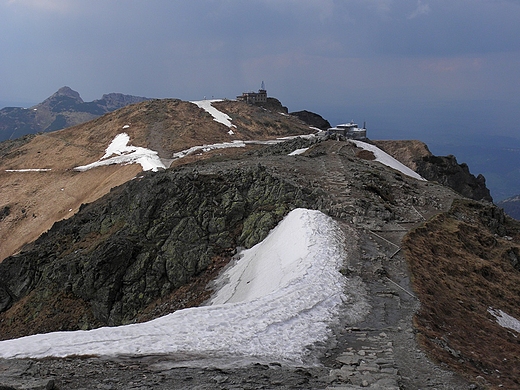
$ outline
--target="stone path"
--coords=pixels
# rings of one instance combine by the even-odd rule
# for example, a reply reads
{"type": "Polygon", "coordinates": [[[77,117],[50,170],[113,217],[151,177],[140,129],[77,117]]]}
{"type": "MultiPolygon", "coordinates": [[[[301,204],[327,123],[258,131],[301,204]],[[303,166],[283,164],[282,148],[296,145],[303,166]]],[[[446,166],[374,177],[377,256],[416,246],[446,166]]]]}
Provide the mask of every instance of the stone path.
{"type": "MultiPolygon", "coordinates": [[[[429,197],[413,198],[414,187],[405,180],[399,183],[384,179],[399,175],[377,167],[371,162],[354,159],[355,150],[344,141],[329,145],[325,158],[284,160],[277,168],[295,181],[304,180],[312,186],[322,188],[330,194],[328,212],[342,224],[352,253],[344,270],[347,276],[361,278],[365,284],[372,309],[368,317],[358,324],[339,323],[333,330],[336,336],[335,346],[328,351],[321,367],[283,367],[277,363],[256,364],[240,368],[182,368],[171,362],[168,357],[141,357],[128,361],[105,361],[95,358],[31,361],[24,360],[0,361],[0,384],[10,385],[17,389],[79,389],[94,388],[111,390],[124,389],[310,389],[347,390],[357,389],[414,390],[455,390],[476,388],[459,377],[432,363],[417,344],[412,323],[413,316],[420,304],[412,292],[406,262],[399,250],[400,239],[413,226],[449,205],[443,199],[445,189],[433,187],[429,197]],[[409,196],[396,199],[390,211],[371,199],[361,184],[369,182],[371,174],[375,181],[399,184],[399,191],[408,191],[409,196]],[[363,180],[357,179],[364,174],[363,180]]],[[[262,164],[275,166],[283,157],[267,157],[262,164]]],[[[427,182],[416,186],[430,186],[427,182]]]]}
{"type": "MultiPolygon", "coordinates": [[[[362,323],[340,329],[337,352],[331,365],[336,366],[330,372],[328,389],[384,389],[388,390],[407,389],[466,389],[469,385],[459,377],[434,365],[417,345],[412,324],[413,315],[419,307],[419,302],[412,291],[406,261],[401,255],[399,245],[406,232],[443,208],[443,204],[434,192],[430,198],[396,198],[392,216],[384,222],[385,211],[373,206],[361,207],[359,199],[363,200],[363,189],[356,186],[359,181],[354,179],[365,174],[363,164],[371,176],[375,169],[368,160],[360,165],[350,164],[353,152],[345,143],[339,142],[327,153],[330,157],[323,166],[322,187],[333,195],[330,214],[343,222],[346,230],[355,227],[358,237],[359,253],[351,258],[347,268],[352,275],[361,277],[367,286],[372,311],[362,323]]],[[[410,186],[403,180],[402,187],[410,186]]],[[[414,193],[413,188],[409,187],[409,192],[414,193]]]]}
{"type": "Polygon", "coordinates": [[[347,350],[339,355],[336,360],[342,364],[341,368],[332,370],[330,374],[335,381],[351,384],[347,387],[343,385],[328,387],[328,389],[339,388],[364,388],[395,390],[399,389],[398,380],[398,370],[395,362],[393,350],[393,342],[389,340],[388,336],[385,332],[377,333],[378,331],[355,328],[348,329],[352,334],[352,341],[348,345],[359,345],[358,347],[348,346],[347,350]]]}

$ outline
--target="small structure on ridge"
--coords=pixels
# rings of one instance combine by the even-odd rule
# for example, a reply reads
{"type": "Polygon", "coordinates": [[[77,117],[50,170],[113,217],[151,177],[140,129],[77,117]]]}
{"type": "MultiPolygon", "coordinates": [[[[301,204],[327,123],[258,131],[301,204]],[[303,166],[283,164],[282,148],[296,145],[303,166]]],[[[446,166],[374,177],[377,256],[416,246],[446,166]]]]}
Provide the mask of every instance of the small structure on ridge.
{"type": "Polygon", "coordinates": [[[266,103],[267,101],[267,91],[266,91],[264,82],[262,80],[261,88],[257,91],[259,92],[245,92],[241,94],[243,95],[237,96],[237,101],[243,101],[251,104],[262,103],[266,103]]]}
{"type": "Polygon", "coordinates": [[[366,127],[364,123],[363,128],[359,128],[357,124],[352,121],[349,123],[336,125],[335,127],[332,127],[327,130],[327,134],[331,135],[335,134],[343,136],[349,139],[360,140],[366,140],[366,127]]]}

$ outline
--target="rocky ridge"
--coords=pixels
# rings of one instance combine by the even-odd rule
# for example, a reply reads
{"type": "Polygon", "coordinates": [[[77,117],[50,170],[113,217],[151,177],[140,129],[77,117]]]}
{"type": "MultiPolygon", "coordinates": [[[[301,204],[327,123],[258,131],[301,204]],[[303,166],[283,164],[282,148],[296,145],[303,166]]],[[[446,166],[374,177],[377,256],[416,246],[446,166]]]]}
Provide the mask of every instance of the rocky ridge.
{"type": "Polygon", "coordinates": [[[453,189],[460,194],[471,199],[478,200],[493,201],[489,190],[486,186],[485,177],[481,174],[475,176],[471,174],[468,165],[464,163],[459,164],[455,156],[451,155],[447,156],[434,156],[425,144],[419,141],[375,141],[377,145],[388,153],[396,158],[428,180],[438,182],[453,189]]]}
{"type": "MultiPolygon", "coordinates": [[[[201,369],[195,371],[164,357],[146,359],[135,364],[140,379],[120,368],[132,363],[115,362],[106,364],[94,358],[85,363],[66,360],[39,362],[25,366],[8,361],[2,364],[31,371],[32,377],[57,387],[80,388],[86,381],[97,386],[105,384],[115,389],[129,386],[130,382],[145,388],[215,388],[256,388],[261,385],[278,388],[356,388],[391,389],[436,388],[440,382],[449,389],[471,388],[462,379],[434,366],[416,344],[411,319],[419,305],[409,281],[405,260],[399,251],[401,239],[411,227],[448,208],[454,198],[454,192],[440,185],[413,180],[374,161],[359,158],[360,150],[348,142],[327,140],[310,144],[306,141],[296,140],[289,144],[266,147],[262,154],[257,150],[224,162],[217,156],[178,171],[150,174],[117,189],[93,204],[85,207],[71,220],[56,225],[33,249],[7,260],[8,264],[18,259],[20,264],[32,264],[22,259],[37,259],[42,270],[50,266],[54,274],[64,273],[67,279],[75,273],[75,266],[63,267],[91,247],[96,261],[95,269],[101,274],[109,274],[110,263],[100,257],[108,246],[92,240],[110,232],[114,223],[125,232],[111,239],[114,244],[134,252],[132,241],[143,243],[125,226],[134,224],[116,222],[123,216],[115,212],[120,206],[122,214],[128,213],[128,204],[140,204],[134,212],[144,216],[161,215],[170,220],[177,213],[193,218],[193,214],[202,218],[207,212],[183,211],[182,201],[161,209],[157,206],[172,195],[167,188],[180,188],[191,182],[193,186],[208,185],[212,182],[235,183],[239,188],[241,181],[236,177],[255,177],[255,193],[264,200],[266,188],[271,189],[276,207],[271,204],[257,211],[251,231],[263,230],[261,220],[267,220],[270,226],[299,200],[308,207],[321,209],[341,222],[354,255],[345,262],[344,275],[361,277],[366,284],[373,309],[370,316],[354,327],[339,326],[335,329],[336,341],[325,350],[322,368],[304,368],[298,369],[263,363],[252,371],[238,368],[201,369]],[[59,242],[67,261],[48,261],[56,252],[44,253],[46,239],[50,244],[59,242]],[[288,156],[280,151],[282,147],[289,151],[305,143],[311,147],[303,156],[288,156]],[[79,372],[78,379],[61,376],[82,365],[90,374],[79,372]],[[152,182],[157,189],[149,196],[160,198],[158,203],[143,202],[152,182]],[[285,193],[291,201],[285,207],[279,197],[285,193]],[[173,177],[179,178],[184,185],[173,185],[173,177]],[[88,227],[89,232],[78,233],[83,225],[88,227]],[[109,383],[103,382],[107,377],[115,379],[109,383]],[[260,369],[262,379],[254,374],[260,369]],[[98,368],[102,374],[92,374],[98,368]],[[61,241],[50,238],[62,237],[61,241]]],[[[220,192],[215,205],[210,197],[192,202],[198,209],[204,203],[210,212],[207,226],[214,228],[214,242],[223,241],[222,248],[231,250],[220,254],[229,259],[235,244],[247,245],[246,222],[242,220],[232,239],[227,228],[219,230],[217,226],[228,226],[237,209],[220,221],[217,212],[224,201],[241,205],[236,190],[220,192]]],[[[159,299],[150,306],[155,316],[183,307],[173,301],[185,299],[185,295],[170,295],[167,290],[155,289],[159,299]]],[[[162,236],[162,246],[177,247],[190,236],[162,236]]],[[[111,318],[106,310],[92,310],[91,318],[101,322],[111,318]]],[[[78,293],[72,276],[68,287],[71,299],[78,293]]],[[[128,278],[136,269],[118,263],[128,278]]],[[[12,275],[22,274],[21,280],[28,281],[21,265],[12,275]]],[[[159,222],[146,225],[160,232],[162,228],[159,222]]],[[[2,316],[3,322],[9,321],[9,308],[2,316]]],[[[189,226],[196,236],[198,229],[196,223],[189,226]]],[[[126,296],[120,292],[111,292],[108,296],[126,296]]],[[[251,239],[249,246],[260,240],[260,236],[251,239]]],[[[120,252],[111,250],[105,252],[111,256],[120,252]]],[[[147,234],[146,243],[156,234],[147,234]]],[[[135,290],[126,293],[135,298],[135,290]]],[[[68,300],[67,305],[81,306],[68,300]]],[[[211,260],[201,267],[210,267],[211,260]]],[[[52,311],[43,309],[46,316],[52,311]]],[[[24,283],[34,287],[37,283],[24,283]]],[[[94,299],[94,306],[101,304],[94,299]]],[[[154,219],[146,217],[141,221],[154,219]]]]}
{"type": "MultiPolygon", "coordinates": [[[[464,197],[439,183],[416,181],[373,160],[373,156],[344,140],[337,141],[326,139],[298,140],[272,146],[258,145],[238,150],[218,151],[185,159],[184,166],[157,173],[145,173],[80,209],[74,217],[58,223],[35,243],[0,264],[3,292],[0,297],[4,310],[0,317],[1,334],[19,328],[23,334],[56,329],[74,329],[145,320],[204,301],[210,292],[204,287],[232,256],[237,246],[252,246],[292,208],[299,205],[320,210],[333,217],[341,224],[350,253],[342,271],[346,277],[360,278],[368,289],[372,311],[361,323],[347,325],[340,320],[328,345],[315,347],[322,364],[317,367],[290,367],[278,362],[244,363],[214,360],[209,356],[156,356],[110,360],[99,358],[0,361],[0,384],[16,388],[155,388],[194,388],[411,389],[478,389],[514,383],[514,370],[496,375],[486,355],[471,346],[465,350],[452,348],[457,341],[440,324],[453,319],[439,316],[436,308],[423,326],[425,314],[418,314],[416,329],[411,321],[420,307],[423,279],[449,291],[452,284],[443,273],[425,277],[415,265],[411,280],[408,266],[429,258],[411,250],[437,251],[441,236],[428,235],[434,225],[422,224],[433,217],[445,221],[450,214],[470,224],[482,220],[497,242],[510,244],[511,248],[498,251],[497,263],[481,264],[491,239],[470,234],[481,227],[463,228],[449,237],[448,247],[459,245],[468,252],[468,269],[461,274],[498,275],[494,268],[504,266],[511,278],[515,275],[514,256],[518,238],[513,224],[490,204],[471,201],[456,203],[464,197]],[[184,264],[171,262],[181,250],[194,255],[184,264]],[[306,147],[310,148],[302,155],[288,156],[288,152],[306,147]],[[406,240],[405,252],[402,242],[411,228],[413,237],[406,240]],[[428,358],[427,354],[444,363],[443,368],[428,358]],[[457,369],[466,379],[445,369],[457,369]],[[435,345],[448,354],[435,353],[435,345]],[[435,325],[436,334],[427,333],[435,325]]],[[[128,122],[137,143],[162,145],[163,156],[184,145],[182,138],[161,132],[162,128],[175,129],[171,107],[182,107],[187,116],[179,119],[179,132],[189,115],[197,115],[217,140],[228,135],[211,118],[185,101],[145,102],[139,111],[123,110],[89,125],[111,130],[96,140],[84,138],[99,149],[128,122]]],[[[253,138],[268,124],[263,136],[301,131],[300,122],[250,106],[223,101],[218,108],[231,116],[242,136],[253,138]]],[[[502,339],[514,341],[514,337],[493,321],[486,309],[479,308],[479,322],[469,323],[475,333],[484,322],[502,339]]],[[[20,154],[19,144],[8,148],[9,164],[30,151],[31,139],[20,154]]],[[[500,292],[487,296],[491,303],[500,306],[500,292]]],[[[501,306],[518,319],[517,305],[501,306]]],[[[467,284],[461,292],[470,297],[476,284],[467,284]]],[[[17,209],[2,210],[4,221],[17,209]]],[[[66,140],[76,129],[53,139],[66,140]]],[[[512,357],[518,346],[507,341],[512,357]]],[[[436,267],[426,262],[422,269],[436,267]]],[[[196,141],[195,132],[187,143],[196,141]]]]}

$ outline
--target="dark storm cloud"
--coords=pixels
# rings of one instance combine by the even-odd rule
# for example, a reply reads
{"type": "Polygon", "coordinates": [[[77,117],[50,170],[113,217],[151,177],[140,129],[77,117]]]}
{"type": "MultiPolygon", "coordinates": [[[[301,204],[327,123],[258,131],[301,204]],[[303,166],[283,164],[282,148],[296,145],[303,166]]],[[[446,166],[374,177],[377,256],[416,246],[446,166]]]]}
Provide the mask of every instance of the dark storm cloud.
{"type": "Polygon", "coordinates": [[[0,49],[3,59],[0,63],[0,101],[40,101],[65,84],[79,91],[85,100],[99,98],[103,93],[118,92],[155,97],[178,97],[184,99],[198,99],[204,96],[233,97],[244,90],[257,89],[264,79],[270,93],[278,97],[292,109],[323,109],[335,122],[355,108],[371,118],[398,108],[404,116],[403,107],[436,102],[465,101],[491,99],[518,102],[520,53],[519,33],[520,5],[519,1],[487,0],[197,0],[187,1],[153,0],[144,2],[136,0],[0,0],[0,49]]]}

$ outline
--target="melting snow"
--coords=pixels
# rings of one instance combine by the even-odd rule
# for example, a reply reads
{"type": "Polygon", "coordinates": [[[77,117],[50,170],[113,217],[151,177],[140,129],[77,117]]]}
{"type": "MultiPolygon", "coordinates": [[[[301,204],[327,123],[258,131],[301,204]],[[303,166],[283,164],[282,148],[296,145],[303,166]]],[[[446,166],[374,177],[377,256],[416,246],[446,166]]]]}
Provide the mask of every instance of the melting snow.
{"type": "Polygon", "coordinates": [[[19,169],[12,170],[10,169],[4,171],[6,172],[47,172],[52,170],[50,169],[42,168],[39,168],[35,169],[19,169]]]}
{"type": "Polygon", "coordinates": [[[173,158],[176,159],[181,158],[199,151],[203,152],[207,152],[212,150],[219,149],[231,148],[244,147],[246,145],[244,141],[234,141],[230,142],[208,145],[196,146],[190,148],[173,154],[173,158]]]}
{"type": "Polygon", "coordinates": [[[130,138],[125,132],[117,135],[107,148],[103,157],[96,162],[87,165],[74,168],[74,170],[82,172],[96,167],[117,164],[126,164],[139,163],[144,171],[151,170],[155,172],[160,168],[167,169],[160,159],[157,152],[146,148],[128,145],[130,138]]]}
{"type": "Polygon", "coordinates": [[[313,134],[309,134],[307,135],[301,135],[284,137],[270,140],[259,141],[255,140],[243,141],[239,140],[235,140],[231,142],[222,143],[207,145],[203,145],[195,146],[190,148],[173,154],[172,158],[175,159],[181,158],[196,152],[207,152],[212,150],[219,149],[239,147],[244,147],[248,144],[273,145],[283,142],[287,140],[294,139],[299,137],[305,139],[310,139],[316,136],[313,134]]]}
{"type": "Polygon", "coordinates": [[[404,174],[410,177],[420,180],[426,180],[414,171],[403,164],[377,147],[371,144],[361,141],[355,140],[351,140],[351,142],[355,143],[357,147],[370,151],[374,154],[376,161],[377,161],[387,166],[399,171],[404,174]]]}
{"type": "Polygon", "coordinates": [[[519,333],[520,333],[520,321],[504,312],[502,310],[494,309],[490,307],[489,309],[488,307],[488,312],[496,318],[498,324],[503,327],[514,330],[515,331],[519,333]]]}
{"type": "Polygon", "coordinates": [[[216,102],[223,101],[220,99],[211,99],[213,100],[192,101],[191,103],[195,104],[213,116],[214,120],[225,125],[230,128],[236,128],[236,126],[231,123],[231,118],[226,114],[220,111],[213,107],[211,103],[216,102]]]}
{"type": "Polygon", "coordinates": [[[286,360],[298,363],[306,360],[309,345],[326,340],[330,332],[329,327],[341,313],[344,323],[353,323],[363,318],[369,310],[365,292],[359,279],[347,279],[338,272],[345,258],[341,231],[332,219],[319,211],[295,209],[262,242],[241,254],[241,258],[220,277],[216,285],[221,287],[214,295],[209,306],[185,309],[146,323],[84,331],[49,333],[0,342],[0,358],[10,358],[82,355],[89,354],[111,356],[122,354],[137,355],[175,353],[215,354],[219,356],[240,355],[239,361],[247,361],[246,357],[286,360]]]}
{"type": "Polygon", "coordinates": [[[303,148],[294,150],[293,152],[289,153],[289,156],[299,155],[302,154],[309,149],[308,146],[307,148],[303,148]]]}

